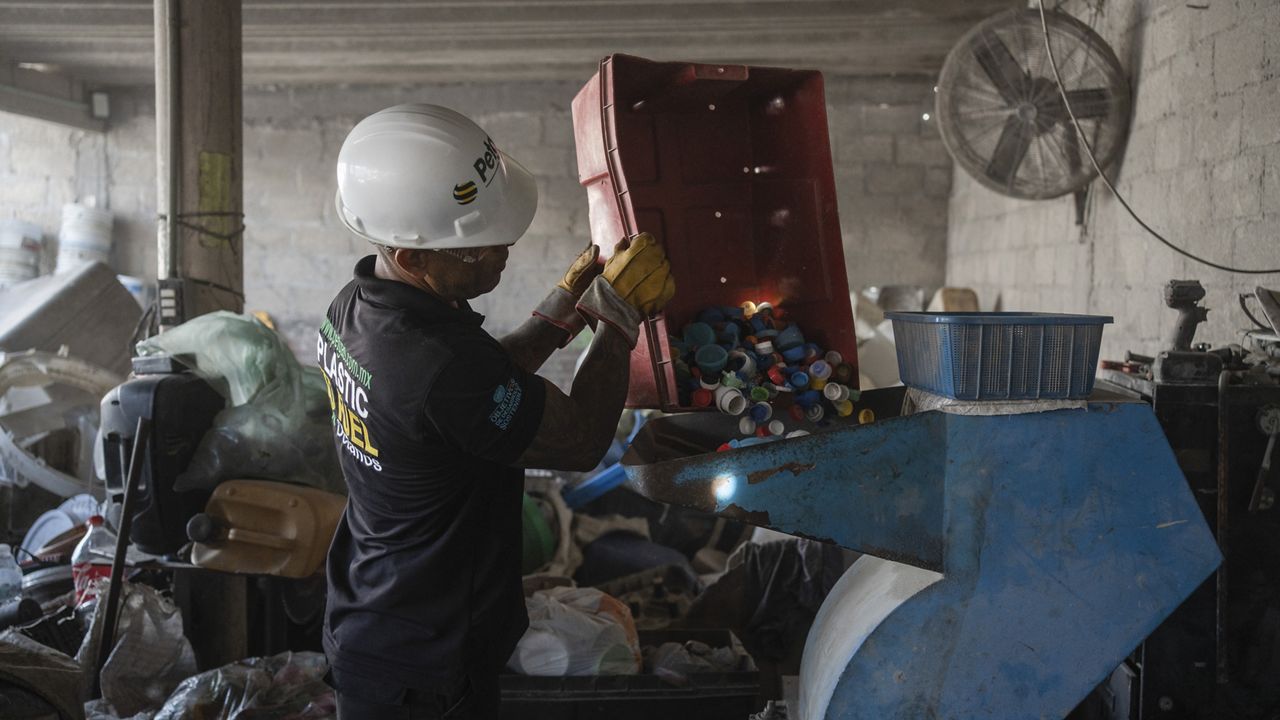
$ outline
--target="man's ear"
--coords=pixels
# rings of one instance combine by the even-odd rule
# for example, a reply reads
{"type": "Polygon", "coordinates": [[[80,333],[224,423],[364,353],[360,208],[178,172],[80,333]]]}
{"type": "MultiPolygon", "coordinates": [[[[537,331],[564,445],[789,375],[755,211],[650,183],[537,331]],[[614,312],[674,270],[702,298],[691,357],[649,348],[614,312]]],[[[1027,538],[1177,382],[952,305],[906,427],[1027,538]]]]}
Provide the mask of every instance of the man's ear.
{"type": "Polygon", "coordinates": [[[403,272],[416,277],[420,277],[428,272],[429,257],[431,253],[425,250],[402,248],[396,248],[393,252],[393,261],[403,272]]]}

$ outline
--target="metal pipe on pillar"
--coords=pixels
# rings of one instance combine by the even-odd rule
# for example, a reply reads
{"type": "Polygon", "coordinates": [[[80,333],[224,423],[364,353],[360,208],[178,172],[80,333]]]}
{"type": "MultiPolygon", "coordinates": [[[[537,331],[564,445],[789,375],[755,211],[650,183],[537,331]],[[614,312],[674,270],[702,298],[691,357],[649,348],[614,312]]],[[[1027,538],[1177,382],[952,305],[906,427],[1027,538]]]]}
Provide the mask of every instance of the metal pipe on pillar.
{"type": "MultiPolygon", "coordinates": [[[[161,328],[171,327],[208,312],[220,310],[243,312],[243,264],[241,0],[154,0],[159,218],[157,225],[161,328]]],[[[245,658],[248,652],[247,588],[244,576],[195,571],[175,573],[174,593],[183,611],[185,630],[202,671],[245,658]]]]}
{"type": "Polygon", "coordinates": [[[167,328],[199,315],[218,310],[243,311],[243,259],[241,7],[239,0],[206,3],[199,0],[155,0],[158,205],[161,215],[157,230],[160,288],[160,325],[167,328]]]}

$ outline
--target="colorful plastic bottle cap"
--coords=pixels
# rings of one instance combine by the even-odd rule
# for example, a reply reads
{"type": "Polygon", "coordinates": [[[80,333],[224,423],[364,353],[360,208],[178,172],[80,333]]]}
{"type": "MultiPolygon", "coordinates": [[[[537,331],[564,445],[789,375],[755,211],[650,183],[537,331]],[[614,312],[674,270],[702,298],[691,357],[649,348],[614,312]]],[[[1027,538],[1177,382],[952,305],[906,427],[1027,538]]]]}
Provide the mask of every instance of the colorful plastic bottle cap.
{"type": "Polygon", "coordinates": [[[712,325],[725,321],[725,316],[719,307],[710,307],[703,310],[698,314],[697,319],[700,322],[712,325]]]}
{"type": "Polygon", "coordinates": [[[798,393],[796,397],[795,402],[803,408],[807,409],[819,403],[823,396],[820,392],[813,390],[809,390],[798,393]]]}
{"type": "Polygon", "coordinates": [[[753,334],[758,333],[767,329],[764,321],[764,317],[757,312],[751,316],[750,323],[753,330],[753,334]]]}
{"type": "Polygon", "coordinates": [[[860,389],[854,388],[850,388],[849,391],[850,395],[849,399],[853,402],[857,402],[860,398],[861,393],[860,389]]]}
{"type": "Polygon", "coordinates": [[[751,406],[750,413],[752,420],[758,424],[763,423],[771,418],[773,414],[773,408],[768,402],[756,402],[751,406]]]}
{"type": "Polygon", "coordinates": [[[828,383],[825,379],[812,379],[810,384],[810,388],[817,391],[822,391],[828,383]]]}
{"type": "Polygon", "coordinates": [[[802,371],[796,371],[790,375],[788,381],[791,386],[798,390],[804,390],[808,388],[810,380],[809,375],[802,371]]]}
{"type": "Polygon", "coordinates": [[[694,322],[689,324],[684,327],[682,335],[686,344],[692,348],[696,348],[714,343],[716,338],[713,328],[708,324],[704,322],[694,322]]]}
{"type": "Polygon", "coordinates": [[[755,358],[746,351],[740,349],[736,349],[728,353],[727,367],[736,372],[744,373],[745,375],[750,376],[755,374],[757,366],[755,358]]]}
{"type": "Polygon", "coordinates": [[[718,375],[724,368],[728,359],[728,352],[718,345],[708,344],[699,348],[695,354],[695,362],[705,376],[718,375]]]}
{"type": "Polygon", "coordinates": [[[758,332],[757,337],[761,340],[774,340],[778,335],[778,331],[767,326],[765,329],[758,332]]]}
{"type": "Polygon", "coordinates": [[[816,380],[825,380],[830,377],[832,370],[832,366],[822,360],[818,360],[811,363],[808,371],[811,377],[816,380]]]}
{"type": "Polygon", "coordinates": [[[868,408],[863,408],[858,414],[858,422],[861,424],[868,424],[874,422],[875,418],[874,412],[868,408]]]}
{"type": "Polygon", "coordinates": [[[853,369],[849,364],[842,363],[837,365],[832,377],[836,382],[843,383],[848,383],[854,378],[853,369]]]}
{"type": "Polygon", "coordinates": [[[799,405],[792,405],[789,412],[793,419],[800,421],[805,420],[805,411],[803,407],[799,405]]]}
{"type": "Polygon", "coordinates": [[[733,449],[733,444],[732,446],[730,442],[726,442],[717,447],[717,452],[725,452],[729,450],[733,449]]]}
{"type": "Polygon", "coordinates": [[[772,365],[768,370],[766,374],[775,385],[781,386],[786,383],[786,378],[780,367],[776,365],[772,365]]]}
{"type": "Polygon", "coordinates": [[[765,340],[761,340],[756,343],[754,347],[757,353],[764,355],[772,355],[774,352],[774,347],[771,341],[765,340]]]}
{"type": "Polygon", "coordinates": [[[805,360],[805,350],[803,346],[796,346],[782,351],[782,357],[788,362],[799,363],[805,360]]]}
{"type": "Polygon", "coordinates": [[[722,342],[726,342],[736,346],[740,340],[740,328],[735,324],[727,322],[718,334],[718,339],[722,342]]]}
{"type": "Polygon", "coordinates": [[[720,384],[729,387],[740,389],[745,387],[744,381],[738,377],[739,376],[725,369],[721,375],[720,384]]]}
{"type": "Polygon", "coordinates": [[[805,346],[805,361],[811,363],[822,358],[824,354],[821,348],[816,343],[807,343],[805,346]]]}
{"type": "Polygon", "coordinates": [[[834,406],[839,417],[847,417],[853,413],[853,404],[845,399],[844,401],[835,402],[834,406]]]}
{"type": "Polygon", "coordinates": [[[786,433],[786,429],[784,423],[779,420],[773,420],[768,423],[769,433],[774,436],[780,436],[786,433]]]}
{"type": "Polygon", "coordinates": [[[741,309],[745,318],[750,319],[757,311],[757,307],[755,303],[751,301],[746,301],[741,304],[741,309]]]}
{"type": "Polygon", "coordinates": [[[742,416],[739,421],[739,433],[745,435],[751,435],[755,433],[758,424],[750,416],[742,416]]]}
{"type": "Polygon", "coordinates": [[[786,439],[790,439],[802,437],[810,435],[809,431],[801,430],[795,430],[786,434],[785,437],[786,439]]]}
{"type": "Polygon", "coordinates": [[[765,314],[766,313],[771,314],[774,308],[771,303],[767,302],[761,302],[756,305],[756,309],[757,313],[765,314]]]}
{"type": "Polygon", "coordinates": [[[731,320],[744,318],[744,308],[740,306],[722,306],[720,309],[724,316],[731,320]]]}
{"type": "Polygon", "coordinates": [[[721,386],[715,393],[715,399],[716,407],[722,412],[731,415],[741,415],[747,408],[747,400],[740,390],[733,388],[721,386]]]}
{"type": "Polygon", "coordinates": [[[820,404],[811,405],[805,412],[806,419],[812,422],[820,422],[825,416],[825,408],[820,404]]]}
{"type": "Polygon", "coordinates": [[[762,402],[768,400],[770,396],[768,391],[766,388],[759,386],[755,386],[750,389],[750,399],[755,402],[762,402]]]}
{"type": "Polygon", "coordinates": [[[848,401],[849,395],[849,391],[846,386],[836,383],[828,383],[824,388],[823,393],[824,397],[831,402],[836,403],[848,401]]]}
{"type": "Polygon", "coordinates": [[[717,376],[704,376],[699,381],[699,387],[706,390],[713,392],[720,386],[717,376]]]}
{"type": "Polygon", "coordinates": [[[827,363],[833,367],[835,367],[843,363],[843,356],[838,352],[833,350],[827,352],[824,359],[827,363]]]}
{"type": "Polygon", "coordinates": [[[696,407],[709,407],[714,400],[714,394],[709,390],[699,388],[691,393],[692,404],[696,407]]]}
{"type": "Polygon", "coordinates": [[[790,324],[784,329],[780,331],[777,337],[777,343],[778,347],[785,351],[792,348],[804,346],[805,340],[798,326],[794,324],[790,324]]]}
{"type": "Polygon", "coordinates": [[[767,424],[765,425],[760,425],[757,427],[756,434],[757,437],[764,438],[769,437],[769,430],[767,424]]]}

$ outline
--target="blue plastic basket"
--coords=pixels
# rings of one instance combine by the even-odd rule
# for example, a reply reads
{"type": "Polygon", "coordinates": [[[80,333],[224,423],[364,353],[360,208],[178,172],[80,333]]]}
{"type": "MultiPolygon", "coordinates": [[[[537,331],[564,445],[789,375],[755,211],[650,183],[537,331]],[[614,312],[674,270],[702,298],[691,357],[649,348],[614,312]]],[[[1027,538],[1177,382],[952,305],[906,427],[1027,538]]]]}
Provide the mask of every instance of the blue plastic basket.
{"type": "Polygon", "coordinates": [[[961,400],[1058,399],[1084,399],[1093,391],[1103,325],[1113,321],[1109,316],[1006,312],[996,313],[958,312],[954,313],[890,312],[885,315],[893,322],[900,376],[906,385],[961,400]]]}

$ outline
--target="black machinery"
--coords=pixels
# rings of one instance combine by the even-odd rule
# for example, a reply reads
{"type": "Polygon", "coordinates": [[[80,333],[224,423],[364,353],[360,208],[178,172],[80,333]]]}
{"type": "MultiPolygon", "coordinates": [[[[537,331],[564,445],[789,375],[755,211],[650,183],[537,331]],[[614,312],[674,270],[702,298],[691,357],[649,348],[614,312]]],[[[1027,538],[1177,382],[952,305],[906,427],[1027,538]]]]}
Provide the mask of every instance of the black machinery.
{"type": "Polygon", "coordinates": [[[130,539],[142,551],[158,555],[175,553],[187,542],[186,523],[195,514],[202,511],[210,495],[208,490],[177,491],[174,486],[175,480],[186,469],[201,439],[212,426],[214,417],[224,408],[225,400],[209,383],[192,373],[179,359],[166,356],[133,358],[133,377],[110,391],[101,402],[101,428],[108,493],[123,494],[125,472],[134,441],[133,436],[139,417],[149,419],[152,428],[138,485],[130,539]]]}
{"type": "Polygon", "coordinates": [[[1152,357],[1128,353],[1123,362],[1103,361],[1097,382],[1150,401],[1225,558],[1223,566],[1147,639],[1130,660],[1136,682],[1127,718],[1134,720],[1233,718],[1273,718],[1280,710],[1280,582],[1280,509],[1275,507],[1274,453],[1280,422],[1280,303],[1275,293],[1259,287],[1254,294],[1266,320],[1244,334],[1243,344],[1214,348],[1193,342],[1196,327],[1209,313],[1200,303],[1205,293],[1198,281],[1174,281],[1165,286],[1165,301],[1180,314],[1167,349],[1152,357]]]}

